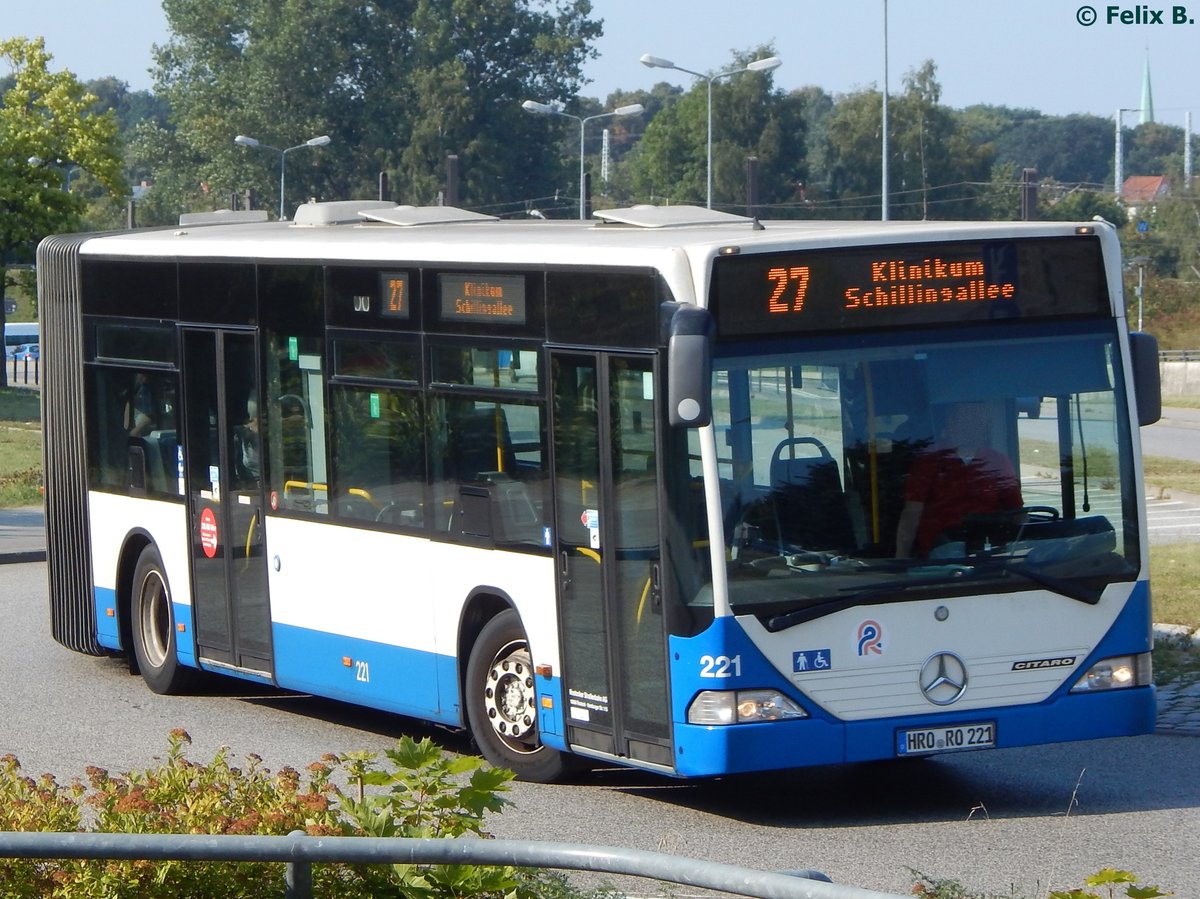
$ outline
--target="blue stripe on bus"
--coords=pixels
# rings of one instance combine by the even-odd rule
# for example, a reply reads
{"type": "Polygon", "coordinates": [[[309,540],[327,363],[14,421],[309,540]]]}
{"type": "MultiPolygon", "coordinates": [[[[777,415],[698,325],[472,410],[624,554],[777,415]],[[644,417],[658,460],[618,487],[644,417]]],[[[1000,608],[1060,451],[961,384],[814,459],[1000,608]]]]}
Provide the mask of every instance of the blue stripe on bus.
{"type": "Polygon", "coordinates": [[[273,627],[276,680],[281,687],[455,726],[463,725],[457,677],[457,666],[454,657],[277,623],[273,627]]]}
{"type": "Polygon", "coordinates": [[[116,615],[116,594],[115,589],[93,586],[94,604],[94,613],[96,625],[96,641],[102,647],[113,650],[122,650],[120,639],[118,621],[116,615]]]}
{"type": "Polygon", "coordinates": [[[996,721],[996,747],[1004,748],[1153,733],[1157,711],[1154,686],[1092,694],[1073,694],[1040,705],[974,710],[959,716],[913,716],[842,724],[815,718],[802,720],[722,727],[708,727],[675,723],[676,769],[680,776],[706,776],[792,768],[806,766],[895,758],[897,733],[900,729],[996,721]]]}

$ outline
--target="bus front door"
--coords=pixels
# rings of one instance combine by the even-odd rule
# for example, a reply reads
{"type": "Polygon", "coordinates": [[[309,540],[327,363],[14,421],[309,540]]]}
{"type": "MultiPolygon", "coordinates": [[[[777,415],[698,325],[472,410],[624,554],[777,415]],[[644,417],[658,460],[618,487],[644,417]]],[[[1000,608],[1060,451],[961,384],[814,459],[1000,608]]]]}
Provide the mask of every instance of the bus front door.
{"type": "Polygon", "coordinates": [[[554,407],[555,527],[567,740],[572,746],[673,768],[661,572],[660,485],[654,357],[558,352],[551,355],[554,407]]]}
{"type": "Polygon", "coordinates": [[[184,331],[184,376],[185,451],[188,479],[193,579],[193,610],[198,654],[203,663],[268,678],[273,675],[266,565],[263,541],[263,491],[261,483],[256,342],[252,332],[188,329],[184,331]]]}

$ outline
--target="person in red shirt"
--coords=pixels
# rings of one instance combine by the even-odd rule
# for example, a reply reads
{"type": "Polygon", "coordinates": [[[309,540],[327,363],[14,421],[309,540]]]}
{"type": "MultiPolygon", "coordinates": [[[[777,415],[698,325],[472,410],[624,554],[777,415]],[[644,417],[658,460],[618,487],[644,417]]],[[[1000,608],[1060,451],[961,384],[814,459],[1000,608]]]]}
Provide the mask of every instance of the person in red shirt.
{"type": "Polygon", "coordinates": [[[896,558],[925,557],[947,532],[961,525],[967,516],[980,513],[1017,512],[1022,506],[1020,481],[1008,457],[990,446],[989,408],[983,403],[961,403],[946,408],[942,439],[916,458],[905,485],[905,502],[897,527],[896,558]]]}

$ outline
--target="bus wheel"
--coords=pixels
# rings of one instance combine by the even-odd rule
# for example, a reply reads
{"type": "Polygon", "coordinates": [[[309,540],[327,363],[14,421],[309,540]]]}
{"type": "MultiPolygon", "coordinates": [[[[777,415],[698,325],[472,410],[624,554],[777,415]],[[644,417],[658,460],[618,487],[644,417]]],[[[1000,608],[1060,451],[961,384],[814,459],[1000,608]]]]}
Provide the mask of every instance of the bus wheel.
{"type": "Polygon", "coordinates": [[[159,694],[172,694],[182,692],[190,678],[191,671],[177,663],[175,632],[170,594],[160,554],[152,544],[141,552],[135,571],[131,608],[132,642],[139,670],[150,689],[159,694]]]}
{"type": "Polygon", "coordinates": [[[466,675],[466,708],[469,727],[480,752],[494,765],[511,769],[521,781],[550,782],[559,778],[566,769],[563,754],[540,743],[537,732],[537,710],[533,669],[525,635],[516,611],[509,609],[496,616],[484,627],[471,652],[466,675]]]}

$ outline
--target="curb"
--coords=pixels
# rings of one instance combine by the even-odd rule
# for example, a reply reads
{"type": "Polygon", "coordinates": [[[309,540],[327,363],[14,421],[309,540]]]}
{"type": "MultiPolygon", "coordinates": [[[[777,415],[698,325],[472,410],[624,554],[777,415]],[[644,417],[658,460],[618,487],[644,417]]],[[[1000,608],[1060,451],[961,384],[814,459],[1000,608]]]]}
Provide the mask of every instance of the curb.
{"type": "Polygon", "coordinates": [[[1184,625],[1164,624],[1153,624],[1152,628],[1154,640],[1156,644],[1160,641],[1177,643],[1183,646],[1190,644],[1192,649],[1200,649],[1200,628],[1190,628],[1184,625]]]}
{"type": "Polygon", "coordinates": [[[9,564],[15,564],[47,561],[47,554],[45,550],[30,550],[26,551],[21,551],[5,553],[0,553],[0,565],[9,564]]]}

